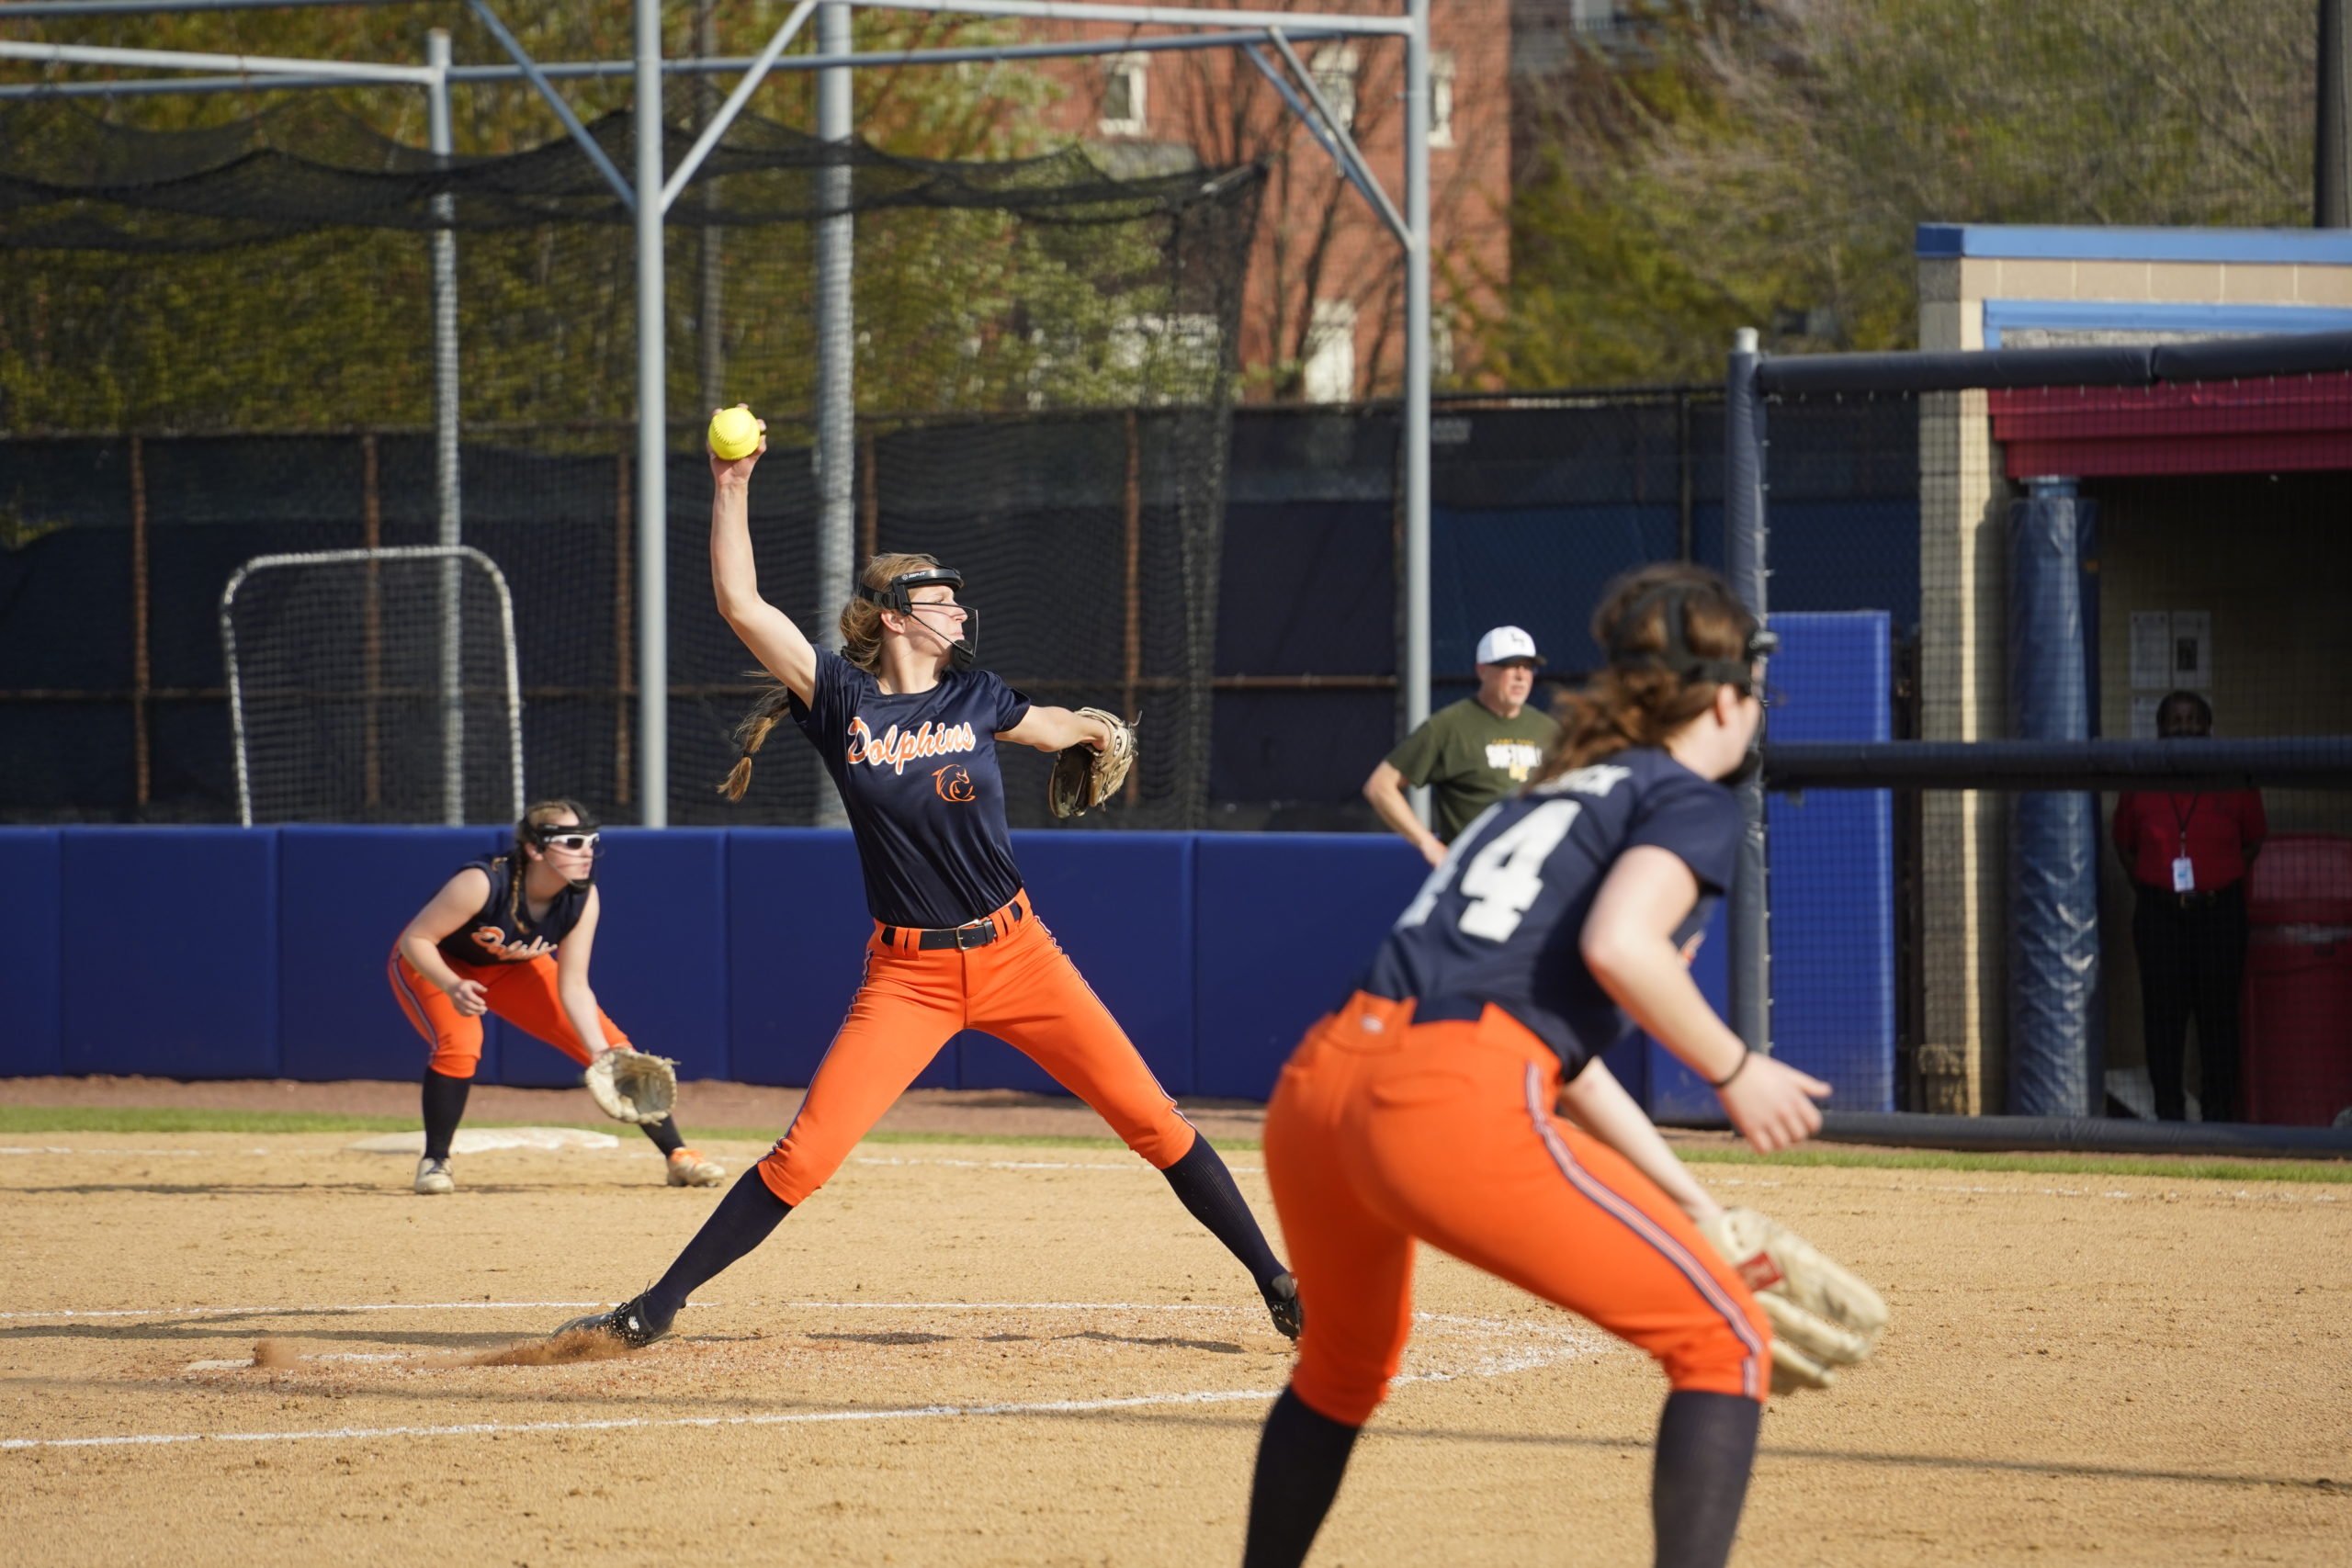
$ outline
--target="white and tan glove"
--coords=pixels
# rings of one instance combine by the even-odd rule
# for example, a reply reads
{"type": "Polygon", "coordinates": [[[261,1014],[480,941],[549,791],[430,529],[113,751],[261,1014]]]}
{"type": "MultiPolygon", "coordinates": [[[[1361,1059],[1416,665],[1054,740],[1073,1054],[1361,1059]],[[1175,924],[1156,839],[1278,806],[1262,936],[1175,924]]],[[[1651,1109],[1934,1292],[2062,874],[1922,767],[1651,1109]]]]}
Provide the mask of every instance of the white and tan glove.
{"type": "Polygon", "coordinates": [[[595,1057],[583,1075],[583,1084],[600,1109],[616,1121],[638,1124],[659,1122],[668,1118],[676,1101],[677,1083],[673,1061],[630,1049],[611,1049],[595,1057]]]}
{"type": "Polygon", "coordinates": [[[1700,1225],[1702,1235],[1744,1279],[1767,1314],[1773,1329],[1773,1391],[1831,1387],[1838,1368],[1857,1364],[1871,1354],[1889,1315],[1883,1299],[1866,1282],[1786,1227],[1751,1209],[1728,1209],[1700,1225]]]}
{"type": "Polygon", "coordinates": [[[1058,753],[1049,781],[1048,807],[1057,818],[1069,818],[1107,802],[1125,783],[1137,755],[1137,729],[1116,715],[1095,707],[1077,709],[1079,716],[1102,720],[1110,729],[1110,742],[1098,752],[1091,745],[1081,743],[1066,748],[1058,753]]]}

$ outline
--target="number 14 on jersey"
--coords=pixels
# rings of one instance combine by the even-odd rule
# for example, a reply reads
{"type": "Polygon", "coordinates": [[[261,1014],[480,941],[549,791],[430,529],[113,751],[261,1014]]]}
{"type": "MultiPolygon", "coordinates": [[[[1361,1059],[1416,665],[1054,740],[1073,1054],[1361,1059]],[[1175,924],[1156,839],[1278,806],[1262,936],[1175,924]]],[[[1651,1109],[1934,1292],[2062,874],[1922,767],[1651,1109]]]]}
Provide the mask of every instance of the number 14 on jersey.
{"type": "Polygon", "coordinates": [[[1569,831],[1583,807],[1578,802],[1555,799],[1542,803],[1469,854],[1465,867],[1463,858],[1489,825],[1487,819],[1503,808],[1494,807],[1466,829],[1396,922],[1399,930],[1424,924],[1459,870],[1461,896],[1467,901],[1456,925],[1463,932],[1499,943],[1508,940],[1543,894],[1543,874],[1551,855],[1569,831]]]}

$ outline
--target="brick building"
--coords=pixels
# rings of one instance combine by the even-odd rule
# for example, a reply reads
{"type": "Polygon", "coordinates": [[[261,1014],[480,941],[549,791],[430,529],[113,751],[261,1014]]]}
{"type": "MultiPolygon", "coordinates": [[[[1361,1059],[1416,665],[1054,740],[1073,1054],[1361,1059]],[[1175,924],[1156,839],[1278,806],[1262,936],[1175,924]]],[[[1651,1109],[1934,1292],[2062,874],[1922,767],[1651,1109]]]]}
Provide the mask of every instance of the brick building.
{"type": "MultiPolygon", "coordinates": [[[[1401,383],[1404,277],[1401,250],[1382,221],[1243,53],[1226,49],[1128,53],[1049,62],[1065,91],[1047,116],[1057,129],[1086,140],[1111,169],[1136,174],[1266,160],[1271,173],[1250,269],[1239,355],[1245,400],[1342,401],[1393,393],[1401,383]]],[[[1498,307],[1509,276],[1510,0],[1448,0],[1433,8],[1430,157],[1434,371],[1440,385],[1479,385],[1469,321],[1498,307]]],[[[1297,39],[1296,49],[1336,111],[1348,119],[1368,166],[1402,210],[1404,42],[1393,38],[1297,39]]],[[[1117,39],[1138,31],[1109,24],[1035,23],[1039,38],[1117,39]]],[[[1302,16],[1351,9],[1331,0],[1276,0],[1302,16]]]]}

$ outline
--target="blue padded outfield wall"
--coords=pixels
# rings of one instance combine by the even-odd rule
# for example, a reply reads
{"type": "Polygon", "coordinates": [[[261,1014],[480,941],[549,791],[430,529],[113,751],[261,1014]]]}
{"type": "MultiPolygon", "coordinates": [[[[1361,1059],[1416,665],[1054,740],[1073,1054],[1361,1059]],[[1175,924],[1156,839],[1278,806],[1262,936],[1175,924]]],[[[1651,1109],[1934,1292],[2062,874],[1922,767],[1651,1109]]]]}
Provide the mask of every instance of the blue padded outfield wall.
{"type": "MultiPolygon", "coordinates": [[[[397,931],[456,867],[503,844],[499,829],[76,827],[0,830],[0,937],[12,955],[0,1017],[0,1074],[137,1073],[176,1077],[413,1078],[425,1049],[391,996],[386,969],[397,931]]],[[[1013,834],[1035,905],[1172,1094],[1263,1099],[1302,1030],[1337,1001],[1427,873],[1418,853],[1385,835],[1038,832],[1013,834]]],[[[814,1072],[855,987],[870,928],[846,831],[795,829],[611,829],[598,874],[605,897],[594,975],[600,1002],[637,1044],[679,1058],[683,1077],[799,1086],[814,1072]]],[[[1819,794],[1772,803],[1775,1033],[1782,1054],[1838,1084],[1839,1108],[1891,1110],[1894,1057],[1891,815],[1884,795],[1819,794]]],[[[1792,694],[1772,723],[1788,739],[1873,739],[1884,736],[1888,626],[1884,615],[1785,615],[1774,679],[1792,694]]],[[[968,1032],[950,1043],[921,1081],[931,1087],[1051,1089],[1039,1069],[999,1042],[968,1032]]],[[[1713,1116],[1713,1096],[1661,1051],[1634,1040],[1610,1054],[1611,1067],[1662,1116],[1713,1116]]],[[[577,1071],[560,1054],[493,1021],[484,1045],[484,1082],[569,1085],[577,1071]]],[[[1696,964],[1702,988],[1722,1007],[1724,946],[1719,918],[1696,964]]]]}

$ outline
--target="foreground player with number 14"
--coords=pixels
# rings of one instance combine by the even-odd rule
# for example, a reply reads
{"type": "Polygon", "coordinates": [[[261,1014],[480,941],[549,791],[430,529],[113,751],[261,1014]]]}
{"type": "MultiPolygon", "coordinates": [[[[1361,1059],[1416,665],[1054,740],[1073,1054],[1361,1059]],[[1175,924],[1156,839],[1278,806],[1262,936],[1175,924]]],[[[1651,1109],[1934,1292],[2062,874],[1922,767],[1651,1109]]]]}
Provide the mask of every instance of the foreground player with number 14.
{"type": "Polygon", "coordinates": [[[1762,720],[1757,662],[1772,642],[1719,577],[1678,564],[1645,569],[1612,586],[1594,621],[1611,666],[1572,705],[1559,750],[1533,783],[1468,826],[1393,928],[1350,1000],[1310,1030],[1283,1072],[1264,1123],[1267,1173],[1309,1308],[1295,1371],[1261,1435],[1248,1528],[1245,1568],[1300,1564],[1336,1494],[1356,1436],[1385,1395],[1410,1333],[1413,1251],[1422,1240],[1587,1318],[1654,1355],[1671,1382],[1657,1434],[1652,1507],[1660,1568],[1719,1568],[1728,1555],[1744,1498],[1772,1366],[1770,1327],[1754,1297],[1679,1204],[1703,1203],[1645,1119],[1596,1058],[1634,1020],[1717,1089],[1732,1123],[1760,1152],[1791,1146],[1818,1129],[1826,1084],[1746,1048],[1712,1011],[1686,970],[1689,947],[1733,875],[1743,817],[1724,783],[1751,764],[1762,720]]]}
{"type": "Polygon", "coordinates": [[[969,1027],[1004,1038],[1102,1114],[1135,1152],[1160,1170],[1187,1209],[1250,1270],[1279,1330],[1298,1335],[1298,1294],[1214,1148],[1180,1113],[1119,1026],[1032,909],[1012,853],[994,746],[998,739],[1049,751],[1113,743],[1105,720],[1030,702],[991,672],[975,669],[977,616],[956,598],[962,577],[922,556],[878,556],[865,566],[855,598],[841,612],[842,654],[820,649],[760,592],[747,516],[750,479],[765,440],[732,462],[713,451],[712,571],[720,613],[780,685],[744,723],[744,756],[726,787],[739,795],[767,732],[788,713],[820,753],[840,793],[856,842],[875,933],[867,944],[865,978],[786,1134],[728,1196],[653,1288],[610,1312],[568,1324],[640,1347],[666,1335],[691,1292],[752,1250],[819,1188],[955,1032],[969,1027]]]}

